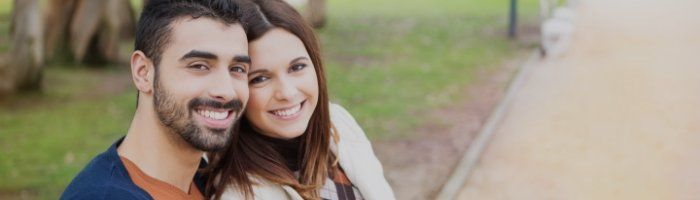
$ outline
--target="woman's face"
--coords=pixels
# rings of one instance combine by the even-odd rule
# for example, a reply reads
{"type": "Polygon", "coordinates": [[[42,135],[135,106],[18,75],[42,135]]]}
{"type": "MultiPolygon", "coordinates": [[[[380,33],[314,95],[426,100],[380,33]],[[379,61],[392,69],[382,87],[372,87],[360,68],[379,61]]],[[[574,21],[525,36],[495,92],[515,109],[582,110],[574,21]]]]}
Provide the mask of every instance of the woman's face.
{"type": "Polygon", "coordinates": [[[250,71],[248,75],[250,95],[245,116],[257,130],[266,135],[274,138],[287,139],[298,137],[305,132],[318,101],[318,87],[315,69],[310,57],[301,40],[293,34],[283,29],[274,28],[255,41],[249,43],[249,52],[252,63],[250,71]]]}

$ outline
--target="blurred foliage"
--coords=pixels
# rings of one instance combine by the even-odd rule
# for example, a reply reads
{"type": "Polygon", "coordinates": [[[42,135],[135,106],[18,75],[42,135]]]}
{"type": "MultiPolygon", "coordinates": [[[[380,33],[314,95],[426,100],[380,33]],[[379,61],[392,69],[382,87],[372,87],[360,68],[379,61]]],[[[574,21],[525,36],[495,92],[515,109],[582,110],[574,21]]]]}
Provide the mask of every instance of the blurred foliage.
{"type": "Polygon", "coordinates": [[[5,14],[9,14],[11,12],[13,4],[13,0],[0,0],[0,13],[5,14]]]}
{"type": "Polygon", "coordinates": [[[11,19],[11,15],[12,1],[10,0],[0,0],[0,53],[8,51],[9,47],[9,30],[11,19]]]}

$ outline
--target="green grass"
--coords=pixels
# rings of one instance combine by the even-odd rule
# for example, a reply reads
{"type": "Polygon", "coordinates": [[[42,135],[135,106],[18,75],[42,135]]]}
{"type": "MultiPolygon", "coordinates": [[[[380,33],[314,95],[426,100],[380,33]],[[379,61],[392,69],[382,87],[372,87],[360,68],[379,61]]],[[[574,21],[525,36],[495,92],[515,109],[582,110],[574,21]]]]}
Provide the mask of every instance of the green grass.
{"type": "MultiPolygon", "coordinates": [[[[474,68],[498,66],[501,59],[511,56],[522,48],[505,38],[506,16],[509,1],[466,0],[423,1],[388,0],[379,2],[372,2],[348,0],[337,0],[330,4],[329,11],[332,15],[329,20],[331,25],[320,31],[326,57],[330,93],[334,101],[342,104],[354,115],[370,137],[377,139],[410,136],[413,129],[423,124],[440,120],[422,118],[421,114],[436,108],[448,105],[463,98],[460,88],[464,88],[473,78],[474,68]]],[[[523,21],[531,21],[536,18],[536,1],[520,1],[523,21]]]]}
{"type": "Polygon", "coordinates": [[[3,101],[0,111],[0,168],[0,179],[5,180],[0,183],[0,194],[12,195],[22,190],[37,194],[39,199],[55,199],[76,173],[94,156],[108,147],[109,143],[125,133],[134,111],[134,92],[119,90],[113,94],[99,93],[103,83],[102,77],[111,76],[119,77],[127,72],[116,70],[94,70],[66,67],[55,67],[46,69],[47,82],[44,93],[23,93],[3,101]]]}
{"type": "Polygon", "coordinates": [[[13,0],[0,0],[0,14],[6,14],[10,13],[13,6],[13,0]]]}
{"type": "Polygon", "coordinates": [[[9,33],[10,35],[9,30],[11,19],[11,15],[12,1],[8,0],[0,0],[0,53],[9,51],[9,33]]]}
{"type": "MultiPolygon", "coordinates": [[[[353,16],[355,17],[365,15],[398,16],[408,18],[430,15],[440,15],[459,14],[467,16],[505,16],[508,11],[510,0],[441,0],[437,1],[417,0],[383,0],[379,1],[359,0],[334,0],[329,2],[329,12],[335,15],[353,16]]],[[[527,15],[536,14],[538,2],[537,0],[518,0],[519,10],[527,15]]]]}
{"type": "MultiPolygon", "coordinates": [[[[508,1],[476,0],[452,0],[432,1],[410,0],[387,0],[379,2],[368,0],[330,0],[328,26],[318,31],[322,40],[330,93],[332,100],[346,107],[357,119],[371,138],[390,140],[399,137],[410,137],[413,129],[425,123],[440,121],[440,119],[426,119],[422,113],[464,100],[463,90],[473,79],[475,69],[496,67],[504,59],[523,49],[523,45],[505,39],[506,16],[508,1]]],[[[133,114],[135,98],[127,80],[117,84],[119,89],[105,89],[115,84],[109,77],[128,77],[126,67],[100,68],[71,67],[58,63],[46,67],[44,92],[25,93],[0,101],[0,181],[0,199],[11,199],[26,195],[38,199],[56,199],[71,179],[94,156],[105,150],[114,140],[125,133],[133,114]]],[[[0,41],[8,36],[10,0],[0,0],[0,41]]],[[[525,21],[535,17],[535,0],[520,1],[525,21]]]]}
{"type": "Polygon", "coordinates": [[[425,111],[454,102],[460,95],[461,90],[472,78],[471,72],[477,67],[491,67],[500,59],[511,54],[508,42],[498,37],[489,37],[488,28],[484,29],[489,20],[469,21],[459,16],[445,16],[412,19],[396,18],[354,19],[368,23],[348,23],[342,26],[328,27],[322,35],[326,45],[325,50],[329,57],[342,59],[328,59],[329,86],[334,100],[346,106],[358,119],[370,137],[390,137],[411,135],[407,131],[420,125],[425,119],[417,116],[425,111]]]}

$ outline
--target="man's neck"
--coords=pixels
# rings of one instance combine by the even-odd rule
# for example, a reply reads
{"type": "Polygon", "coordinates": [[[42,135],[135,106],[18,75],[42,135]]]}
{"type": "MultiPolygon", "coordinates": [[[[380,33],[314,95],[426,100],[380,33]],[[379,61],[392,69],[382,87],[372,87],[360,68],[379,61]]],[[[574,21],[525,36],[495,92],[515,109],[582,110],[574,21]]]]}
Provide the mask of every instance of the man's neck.
{"type": "Polygon", "coordinates": [[[150,113],[137,110],[135,116],[124,140],[118,148],[119,155],[128,159],[134,163],[141,171],[152,177],[170,184],[186,192],[188,192],[193,179],[201,160],[203,152],[195,149],[185,141],[176,133],[169,132],[169,130],[161,125],[154,113],[150,113]]]}

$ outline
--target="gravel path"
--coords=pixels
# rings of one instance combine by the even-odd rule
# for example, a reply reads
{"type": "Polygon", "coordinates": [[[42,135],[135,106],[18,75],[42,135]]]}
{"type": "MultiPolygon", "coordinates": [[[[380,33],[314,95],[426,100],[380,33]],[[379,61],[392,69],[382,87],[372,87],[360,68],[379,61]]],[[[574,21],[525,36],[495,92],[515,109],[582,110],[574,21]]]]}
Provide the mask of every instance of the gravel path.
{"type": "Polygon", "coordinates": [[[524,82],[480,162],[458,196],[461,199],[697,199],[700,186],[700,77],[700,11],[700,0],[661,1],[657,0],[581,0],[577,8],[578,17],[575,21],[575,31],[568,51],[559,57],[548,60],[536,67],[524,82]]]}

